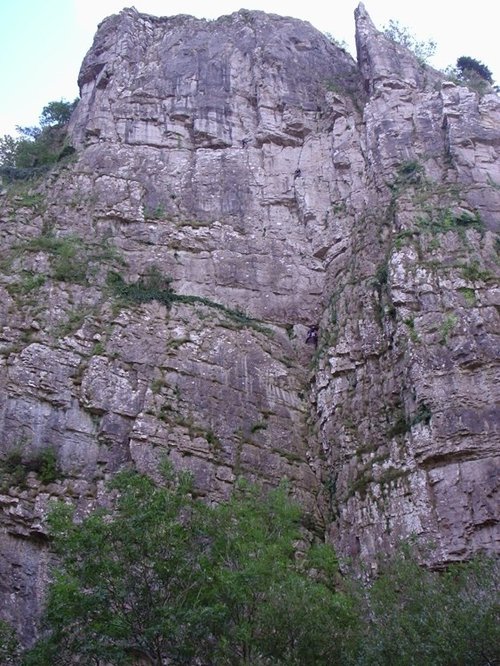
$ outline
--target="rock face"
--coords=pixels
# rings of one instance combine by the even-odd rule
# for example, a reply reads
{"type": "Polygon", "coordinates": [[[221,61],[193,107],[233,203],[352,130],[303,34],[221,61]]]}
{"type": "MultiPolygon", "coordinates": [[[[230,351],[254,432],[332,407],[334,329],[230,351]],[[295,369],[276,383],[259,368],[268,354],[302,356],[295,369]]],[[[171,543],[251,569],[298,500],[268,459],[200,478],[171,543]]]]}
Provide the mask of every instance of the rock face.
{"type": "Polygon", "coordinates": [[[494,402],[498,392],[498,373],[494,373],[498,355],[498,322],[495,307],[495,252],[492,231],[498,231],[500,202],[498,149],[500,104],[497,95],[487,95],[480,100],[474,92],[442,82],[433,73],[418,66],[411,54],[389,43],[377,34],[363,7],[357,10],[357,46],[361,73],[370,96],[364,109],[361,140],[364,157],[365,209],[354,203],[349,248],[336,267],[330,303],[323,316],[325,351],[315,378],[319,425],[336,488],[332,537],[342,551],[369,556],[396,538],[411,532],[425,536],[436,545],[434,557],[439,560],[461,559],[480,549],[498,549],[498,412],[494,402]]]}
{"type": "Polygon", "coordinates": [[[305,22],[244,10],[210,23],[187,16],[156,18],[128,9],[103,21],[80,71],[81,99],[68,128],[78,159],[58,167],[39,183],[12,184],[2,198],[1,355],[0,360],[3,485],[0,500],[0,604],[4,618],[23,628],[26,642],[32,641],[48,574],[49,559],[44,518],[51,498],[74,500],[82,514],[106,500],[106,481],[126,463],[155,476],[162,457],[193,472],[199,494],[216,500],[227,496],[238,473],[272,486],[286,476],[305,507],[310,531],[330,541],[340,553],[368,561],[410,533],[435,544],[428,559],[435,564],[499,549],[498,507],[498,330],[495,235],[500,221],[500,99],[454,85],[377,32],[361,4],[356,13],[358,63],[305,22]],[[56,454],[58,470],[52,475],[41,472],[40,461],[48,450],[56,454]],[[8,471],[17,450],[26,474],[14,482],[8,471]]]}

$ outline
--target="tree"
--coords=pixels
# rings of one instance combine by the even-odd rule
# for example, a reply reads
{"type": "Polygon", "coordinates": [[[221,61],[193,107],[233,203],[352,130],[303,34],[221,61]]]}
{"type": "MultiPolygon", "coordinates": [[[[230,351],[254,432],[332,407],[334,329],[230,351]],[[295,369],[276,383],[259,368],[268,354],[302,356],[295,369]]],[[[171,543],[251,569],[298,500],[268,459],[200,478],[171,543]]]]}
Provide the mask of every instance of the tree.
{"type": "Polygon", "coordinates": [[[54,101],[50,102],[44,107],[40,116],[40,123],[41,127],[55,126],[55,125],[59,126],[68,122],[75,107],[78,101],[76,98],[72,103],[64,100],[54,101]]]}
{"type": "Polygon", "coordinates": [[[229,502],[213,509],[192,498],[190,479],[184,475],[167,474],[167,487],[158,487],[141,474],[120,474],[113,485],[119,495],[113,512],[98,511],[79,524],[74,524],[71,508],[63,504],[51,516],[55,549],[62,562],[49,592],[46,616],[48,634],[26,658],[26,664],[53,666],[71,663],[75,657],[85,663],[125,664],[134,656],[159,666],[168,658],[171,664],[188,664],[197,658],[205,664],[303,664],[338,663],[340,628],[350,621],[349,604],[333,587],[308,575],[306,566],[296,561],[294,544],[299,537],[299,509],[288,499],[285,488],[262,495],[256,488],[241,485],[229,502]]]}
{"type": "Polygon", "coordinates": [[[19,140],[14,138],[10,135],[5,135],[2,137],[0,137],[0,166],[11,167],[15,167],[16,165],[17,147],[18,149],[19,140]]]}
{"type": "Polygon", "coordinates": [[[500,653],[500,603],[498,597],[500,586],[500,568],[498,560],[480,558],[468,563],[453,565],[443,572],[429,570],[419,565],[415,556],[415,550],[406,545],[396,556],[384,562],[380,576],[365,588],[359,587],[354,593],[359,599],[359,612],[364,624],[363,640],[358,645],[351,663],[361,666],[414,666],[485,666],[499,663],[500,653]]]}
{"type": "Polygon", "coordinates": [[[492,74],[488,67],[481,62],[473,58],[465,56],[457,58],[456,66],[460,76],[464,81],[473,78],[478,77],[491,84],[493,83],[493,79],[492,74]]]}
{"type": "Polygon", "coordinates": [[[20,140],[35,141],[40,138],[42,133],[42,129],[37,126],[22,126],[16,125],[16,130],[22,139],[20,140]]]}
{"type": "Polygon", "coordinates": [[[75,655],[87,663],[98,663],[100,659],[111,664],[124,664],[134,655],[141,655],[148,663],[161,665],[163,657],[168,654],[176,664],[186,663],[203,637],[201,633],[205,610],[202,606],[203,556],[206,546],[198,530],[203,507],[192,500],[190,481],[185,475],[169,476],[167,488],[158,488],[146,477],[131,473],[118,475],[113,485],[119,496],[114,514],[98,510],[80,525],[74,524],[71,506],[61,506],[53,513],[50,520],[55,540],[55,551],[61,558],[61,567],[56,573],[48,598],[46,619],[51,630],[51,636],[36,648],[33,663],[68,664],[75,655]]]}
{"type": "Polygon", "coordinates": [[[331,548],[327,546],[313,548],[302,561],[297,561],[294,547],[301,537],[299,528],[301,513],[297,505],[291,503],[283,487],[268,493],[264,500],[258,488],[241,483],[230,501],[218,507],[213,516],[211,539],[214,553],[213,584],[210,590],[211,605],[221,610],[212,630],[215,640],[211,663],[223,666],[264,663],[303,666],[319,664],[341,664],[344,646],[354,619],[350,602],[345,596],[336,591],[332,573],[337,571],[337,562],[331,548]],[[322,574],[317,580],[308,574],[313,569],[322,574]]]}
{"type": "Polygon", "coordinates": [[[386,27],[384,26],[383,31],[386,36],[394,42],[403,46],[413,52],[417,58],[422,64],[427,62],[435,54],[436,48],[436,42],[430,39],[422,41],[418,41],[408,28],[402,25],[397,21],[391,19],[386,27]]]}
{"type": "Polygon", "coordinates": [[[500,566],[498,561],[481,559],[436,573],[419,565],[410,546],[383,562],[378,578],[366,584],[355,575],[340,580],[337,561],[331,547],[321,544],[308,548],[301,537],[299,508],[290,500],[286,485],[268,492],[240,481],[229,500],[213,508],[194,498],[190,476],[166,469],[162,488],[143,475],[131,472],[118,474],[112,486],[117,495],[113,509],[97,511],[77,524],[70,506],[60,505],[50,517],[54,548],[61,560],[47,598],[45,637],[24,657],[23,666],[64,666],[71,663],[118,666],[127,664],[229,666],[489,666],[500,660],[500,566]]]}
{"type": "MultiPolygon", "coordinates": [[[[491,92],[493,83],[493,76],[488,67],[481,62],[473,58],[467,56],[463,56],[457,59],[456,65],[447,67],[444,72],[447,77],[458,85],[464,85],[481,94],[491,92]]],[[[498,86],[493,86],[494,92],[499,92],[498,86]]]]}
{"type": "Polygon", "coordinates": [[[64,148],[65,140],[65,127],[78,101],[70,102],[61,100],[50,102],[44,107],[40,116],[40,126],[16,126],[19,137],[13,137],[5,134],[0,140],[0,167],[14,167],[22,169],[29,169],[40,166],[53,164],[59,159],[64,148]]]}

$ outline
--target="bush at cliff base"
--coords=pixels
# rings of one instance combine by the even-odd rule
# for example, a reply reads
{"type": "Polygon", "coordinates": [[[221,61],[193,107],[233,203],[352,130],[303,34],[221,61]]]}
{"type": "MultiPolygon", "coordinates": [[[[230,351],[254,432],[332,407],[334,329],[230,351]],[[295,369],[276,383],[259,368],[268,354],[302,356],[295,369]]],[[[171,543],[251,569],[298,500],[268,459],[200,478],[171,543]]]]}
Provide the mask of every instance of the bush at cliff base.
{"type": "Polygon", "coordinates": [[[112,484],[117,497],[113,511],[99,510],[81,522],[75,522],[72,508],[64,504],[53,511],[50,521],[59,565],[48,595],[43,640],[23,658],[23,665],[52,666],[75,663],[117,665],[133,663],[227,665],[375,665],[464,666],[493,664],[500,658],[499,569],[497,561],[482,559],[436,572],[420,567],[408,546],[384,564],[376,581],[364,584],[356,577],[340,577],[332,549],[322,544],[306,548],[300,530],[301,511],[289,498],[286,486],[268,492],[240,482],[229,501],[213,508],[194,498],[190,477],[166,469],[161,488],[143,475],[123,472],[112,484]]]}
{"type": "Polygon", "coordinates": [[[139,657],[159,666],[168,658],[172,664],[202,663],[223,665],[268,663],[315,664],[341,660],[345,637],[355,625],[354,606],[347,596],[334,588],[337,566],[332,549],[320,544],[297,558],[296,545],[301,540],[299,508],[289,499],[285,486],[263,494],[259,489],[240,482],[229,502],[212,508],[193,498],[190,477],[166,473],[166,487],[156,487],[148,478],[134,473],[120,475],[112,485],[119,494],[114,512],[98,511],[78,525],[74,523],[71,507],[62,504],[50,517],[55,548],[61,562],[49,592],[46,615],[47,639],[40,642],[27,659],[27,664],[70,664],[76,657],[83,663],[126,664],[139,657]]]}

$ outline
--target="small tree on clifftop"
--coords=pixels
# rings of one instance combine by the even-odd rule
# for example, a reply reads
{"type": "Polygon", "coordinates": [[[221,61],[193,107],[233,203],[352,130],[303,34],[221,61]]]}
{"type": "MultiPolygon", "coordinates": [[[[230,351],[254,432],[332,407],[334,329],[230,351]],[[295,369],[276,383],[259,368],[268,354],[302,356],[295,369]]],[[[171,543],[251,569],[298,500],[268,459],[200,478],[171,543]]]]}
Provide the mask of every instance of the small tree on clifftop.
{"type": "Polygon", "coordinates": [[[436,48],[436,42],[430,39],[421,41],[417,40],[407,27],[401,25],[398,21],[391,19],[388,24],[383,29],[385,36],[392,40],[392,41],[405,47],[414,53],[417,58],[421,63],[425,63],[435,54],[436,48]]]}
{"type": "Polygon", "coordinates": [[[78,100],[71,102],[62,100],[50,102],[44,107],[40,116],[40,126],[16,126],[19,137],[13,137],[7,134],[0,138],[0,167],[11,167],[25,169],[51,164],[60,159],[65,143],[65,127],[78,100]]]}
{"type": "Polygon", "coordinates": [[[69,102],[62,100],[49,102],[43,109],[39,119],[41,127],[54,126],[59,126],[68,122],[75,107],[78,101],[76,98],[73,102],[69,102]]]}
{"type": "Polygon", "coordinates": [[[493,83],[493,79],[492,74],[488,67],[481,62],[473,58],[467,56],[463,56],[457,59],[456,67],[461,77],[466,80],[476,77],[478,77],[486,81],[491,84],[493,83]]]}

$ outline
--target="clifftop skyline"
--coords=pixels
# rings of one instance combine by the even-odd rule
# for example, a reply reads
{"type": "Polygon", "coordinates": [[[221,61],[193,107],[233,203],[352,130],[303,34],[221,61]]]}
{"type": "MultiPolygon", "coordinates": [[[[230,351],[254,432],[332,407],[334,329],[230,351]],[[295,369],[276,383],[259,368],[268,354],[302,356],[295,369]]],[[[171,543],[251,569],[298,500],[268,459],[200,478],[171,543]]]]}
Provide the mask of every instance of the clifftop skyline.
{"type": "MultiPolygon", "coordinates": [[[[209,4],[200,0],[173,0],[165,4],[164,0],[139,0],[132,2],[117,0],[102,0],[98,2],[86,0],[52,0],[46,3],[24,0],[14,3],[0,3],[0,135],[15,134],[15,125],[28,126],[37,124],[40,112],[47,102],[64,98],[71,102],[78,94],[77,77],[80,63],[90,47],[99,22],[127,6],[135,6],[138,11],[155,15],[191,14],[197,17],[213,18],[245,8],[256,9],[310,21],[318,30],[332,34],[335,39],[346,42],[351,55],[355,55],[353,13],[358,0],[350,0],[325,5],[321,0],[292,4],[283,0],[260,1],[221,0],[209,4]]],[[[487,20],[491,10],[490,0],[478,0],[473,6],[448,2],[437,3],[428,0],[418,3],[402,3],[395,0],[370,0],[366,6],[377,28],[382,29],[390,19],[398,20],[421,40],[432,38],[437,44],[437,53],[431,64],[439,69],[454,64],[461,55],[472,56],[488,65],[496,78],[500,78],[500,57],[498,53],[495,21],[487,20]]]]}

